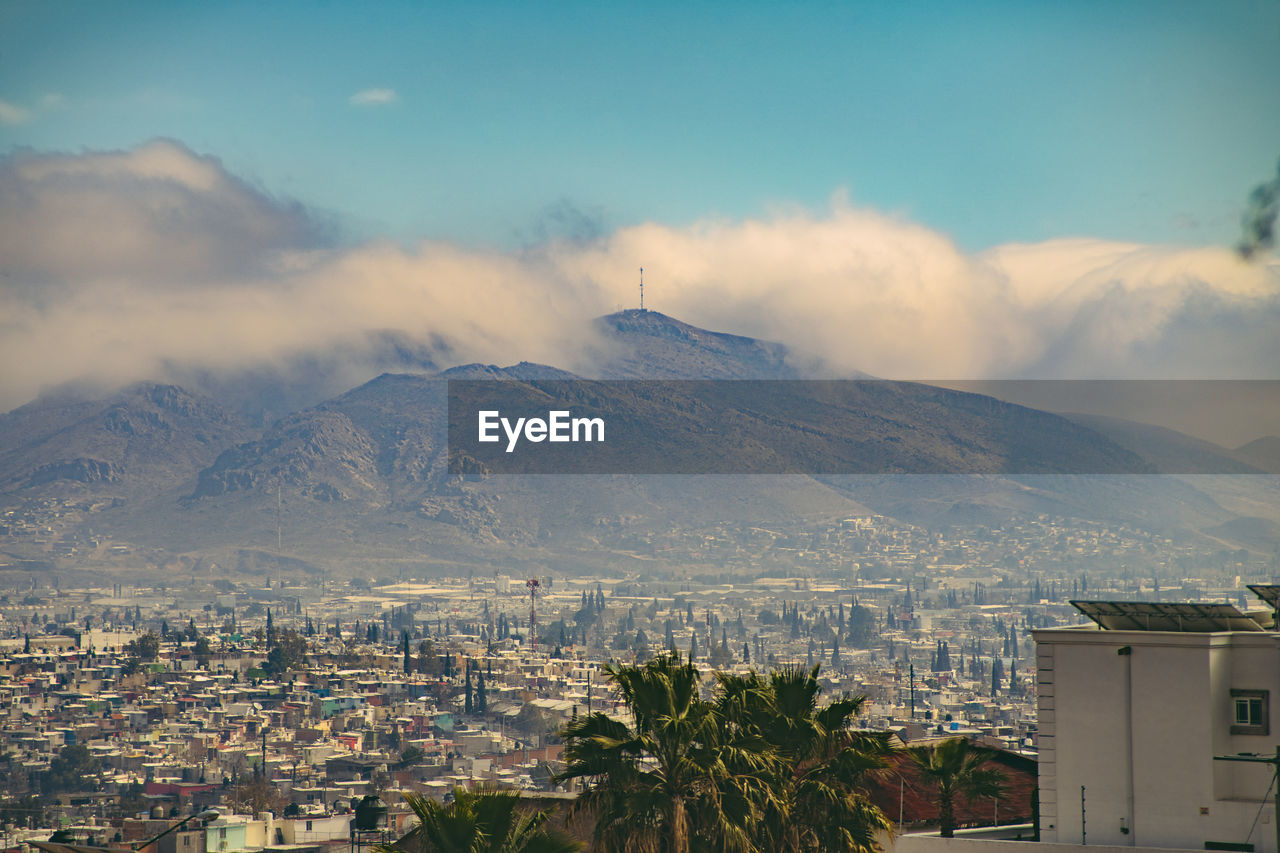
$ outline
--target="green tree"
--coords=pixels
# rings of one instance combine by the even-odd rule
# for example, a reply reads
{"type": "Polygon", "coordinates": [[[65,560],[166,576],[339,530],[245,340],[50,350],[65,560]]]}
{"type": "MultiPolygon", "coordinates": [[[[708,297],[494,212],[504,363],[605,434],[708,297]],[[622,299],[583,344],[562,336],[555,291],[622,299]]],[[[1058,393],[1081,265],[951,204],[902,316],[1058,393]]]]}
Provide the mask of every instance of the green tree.
{"type": "Polygon", "coordinates": [[[28,795],[18,799],[14,799],[0,802],[0,823],[9,823],[17,826],[34,828],[44,825],[44,806],[37,796],[28,795]]]}
{"type": "Polygon", "coordinates": [[[149,631],[126,644],[126,652],[142,661],[154,661],[158,655],[160,643],[160,638],[153,632],[149,631]]]}
{"type": "Polygon", "coordinates": [[[440,652],[430,640],[424,639],[418,644],[418,656],[416,660],[416,667],[418,672],[439,677],[443,673],[444,663],[440,652]]]}
{"type": "Polygon", "coordinates": [[[923,780],[936,789],[942,838],[954,837],[955,822],[954,801],[958,794],[970,799],[978,797],[998,797],[1002,792],[1003,775],[996,769],[986,766],[996,754],[991,750],[974,746],[965,738],[957,737],[927,746],[908,747],[906,751],[910,761],[917,767],[923,780]]]}
{"type": "Polygon", "coordinates": [[[750,850],[751,780],[768,767],[761,751],[755,760],[745,751],[731,753],[724,743],[715,706],[699,698],[699,673],[692,663],[682,663],[678,652],[659,656],[641,665],[608,665],[603,669],[616,686],[634,718],[634,728],[598,712],[575,720],[564,730],[566,767],[557,780],[583,779],[587,786],[572,808],[574,813],[586,811],[595,817],[595,845],[604,850],[687,852],[694,846],[733,850],[750,850]]]}
{"type": "Polygon", "coordinates": [[[487,691],[484,673],[477,666],[477,682],[474,703],[474,709],[476,713],[481,714],[487,713],[487,691]]]}
{"type": "Polygon", "coordinates": [[[885,766],[890,750],[888,734],[853,731],[852,723],[865,704],[865,697],[840,696],[820,707],[819,665],[807,670],[787,667],[764,676],[752,670],[746,675],[718,673],[717,710],[732,743],[742,743],[747,754],[766,743],[777,759],[768,778],[767,795],[756,808],[754,836],[761,849],[795,851],[842,851],[866,853],[880,849],[877,834],[891,830],[890,820],[866,797],[865,784],[869,774],[885,766]]]}
{"type": "Polygon", "coordinates": [[[282,632],[278,632],[276,642],[268,653],[266,661],[263,665],[263,669],[274,676],[278,676],[290,670],[302,667],[305,663],[307,644],[306,639],[292,629],[287,629],[282,632]]]}
{"type": "Polygon", "coordinates": [[[94,790],[97,786],[96,775],[102,768],[101,762],[93,757],[88,748],[81,744],[71,744],[63,747],[57,756],[51,760],[49,770],[45,772],[42,781],[43,793],[50,794],[71,791],[94,790]]]}
{"type": "Polygon", "coordinates": [[[375,847],[376,853],[505,853],[568,853],[580,849],[581,845],[569,837],[546,826],[550,811],[522,808],[519,793],[455,788],[453,803],[441,804],[413,793],[404,794],[404,798],[419,820],[418,826],[393,846],[375,847]]]}
{"type": "Polygon", "coordinates": [[[211,659],[212,651],[210,643],[207,637],[202,635],[197,635],[193,648],[193,652],[200,667],[207,667],[211,659]]]}

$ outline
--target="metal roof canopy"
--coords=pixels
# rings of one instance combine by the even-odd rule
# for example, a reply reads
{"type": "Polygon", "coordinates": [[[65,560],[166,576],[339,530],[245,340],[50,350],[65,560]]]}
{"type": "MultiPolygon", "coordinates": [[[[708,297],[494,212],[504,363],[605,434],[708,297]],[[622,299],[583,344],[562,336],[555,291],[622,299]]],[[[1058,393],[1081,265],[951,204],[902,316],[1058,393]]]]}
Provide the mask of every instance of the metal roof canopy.
{"type": "Polygon", "coordinates": [[[81,845],[70,845],[40,840],[28,840],[27,843],[46,853],[127,853],[126,848],[120,847],[113,848],[81,845]]]}
{"type": "Polygon", "coordinates": [[[1250,631],[1257,632],[1265,630],[1259,623],[1230,604],[1117,601],[1089,601],[1071,600],[1069,603],[1102,628],[1108,630],[1138,630],[1189,633],[1207,633],[1225,631],[1250,631]]]}
{"type": "Polygon", "coordinates": [[[1247,588],[1270,606],[1274,610],[1280,610],[1280,585],[1250,584],[1247,588]]]}

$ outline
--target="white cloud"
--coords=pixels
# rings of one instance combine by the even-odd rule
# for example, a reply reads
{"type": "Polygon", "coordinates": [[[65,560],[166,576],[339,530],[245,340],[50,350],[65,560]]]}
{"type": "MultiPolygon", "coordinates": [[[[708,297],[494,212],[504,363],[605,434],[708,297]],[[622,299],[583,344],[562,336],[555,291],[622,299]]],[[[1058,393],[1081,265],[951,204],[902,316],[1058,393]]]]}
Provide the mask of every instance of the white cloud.
{"type": "Polygon", "coordinates": [[[1275,378],[1280,365],[1280,262],[1242,263],[1231,249],[1154,246],[1081,239],[1003,246],[975,256],[931,229],[836,200],[824,212],[793,211],[758,220],[706,221],[679,228],[648,222],[589,241],[554,242],[516,253],[488,252],[428,241],[412,249],[381,243],[334,249],[302,206],[270,197],[228,173],[218,160],[163,140],[128,151],[75,155],[23,154],[0,159],[0,363],[25,365],[0,380],[0,410],[21,404],[45,386],[85,378],[114,383],[165,377],[169,369],[228,371],[277,366],[355,347],[382,330],[400,330],[448,363],[537,361],[591,373],[590,319],[634,299],[637,267],[646,269],[646,305],[696,325],[779,341],[838,375],[857,370],[898,378],[1062,377],[1275,378]]]}
{"type": "Polygon", "coordinates": [[[525,358],[577,366],[565,360],[589,338],[588,323],[603,307],[590,291],[576,292],[551,270],[533,270],[516,257],[427,242],[412,250],[376,243],[342,251],[325,246],[321,229],[298,204],[271,198],[228,173],[216,158],[197,155],[173,141],[156,141],[130,151],[73,155],[24,153],[0,159],[0,363],[28,365],[0,379],[0,411],[33,398],[41,388],[81,378],[111,384],[167,375],[169,369],[229,371],[278,365],[345,346],[356,348],[382,330],[399,330],[457,361],[514,362],[525,358]]]}
{"type": "Polygon", "coordinates": [[[28,108],[8,101],[0,100],[0,124],[15,125],[24,124],[36,118],[39,113],[55,110],[64,105],[65,97],[59,93],[46,93],[38,99],[34,108],[28,108]]]}
{"type": "Polygon", "coordinates": [[[96,152],[77,155],[22,153],[0,160],[0,186],[8,189],[0,206],[0,257],[8,278],[0,281],[0,289],[33,288],[78,289],[103,278],[124,278],[193,283],[214,276],[248,272],[268,260],[267,255],[284,247],[309,248],[321,244],[319,230],[299,204],[274,199],[229,174],[215,157],[198,156],[177,142],[158,140],[128,151],[96,152]]]}
{"type": "Polygon", "coordinates": [[[568,275],[604,283],[634,280],[634,268],[645,266],[649,306],[698,325],[776,340],[839,371],[860,370],[879,375],[920,377],[942,367],[967,373],[980,371],[999,357],[1030,350],[1034,333],[1017,327],[1015,307],[1008,303],[1009,283],[936,232],[871,211],[854,209],[838,199],[827,214],[791,213],[764,220],[706,222],[680,229],[654,224],[623,229],[598,246],[557,258],[568,275]]]}
{"type": "Polygon", "coordinates": [[[393,89],[385,88],[371,88],[363,90],[352,95],[348,99],[350,104],[356,106],[375,106],[392,104],[398,100],[398,95],[393,89]]]}
{"type": "Polygon", "coordinates": [[[25,123],[31,119],[32,115],[31,111],[18,105],[0,99],[0,124],[16,125],[25,123]]]}

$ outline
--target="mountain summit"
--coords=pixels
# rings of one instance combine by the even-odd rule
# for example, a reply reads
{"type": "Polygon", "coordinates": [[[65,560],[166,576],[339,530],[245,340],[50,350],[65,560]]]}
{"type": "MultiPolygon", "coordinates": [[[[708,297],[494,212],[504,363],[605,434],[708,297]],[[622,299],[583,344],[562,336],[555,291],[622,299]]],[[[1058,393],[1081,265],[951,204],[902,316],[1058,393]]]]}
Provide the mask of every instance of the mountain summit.
{"type": "Polygon", "coordinates": [[[789,350],[781,344],[702,329],[655,311],[630,309],[603,316],[596,320],[597,327],[615,347],[605,360],[601,372],[603,378],[688,379],[799,379],[799,374],[788,362],[789,350]]]}

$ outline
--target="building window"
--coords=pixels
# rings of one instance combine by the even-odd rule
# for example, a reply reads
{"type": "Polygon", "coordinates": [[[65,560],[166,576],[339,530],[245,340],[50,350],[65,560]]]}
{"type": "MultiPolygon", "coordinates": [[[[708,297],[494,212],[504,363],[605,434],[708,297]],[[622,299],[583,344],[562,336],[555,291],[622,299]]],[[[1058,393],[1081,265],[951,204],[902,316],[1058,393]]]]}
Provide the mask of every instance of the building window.
{"type": "Polygon", "coordinates": [[[1269,735],[1269,691],[1231,689],[1233,713],[1233,723],[1229,732],[1234,735],[1269,735]]]}
{"type": "Polygon", "coordinates": [[[1235,721],[1236,725],[1253,726],[1262,726],[1262,700],[1258,698],[1235,698],[1235,721]]]}

